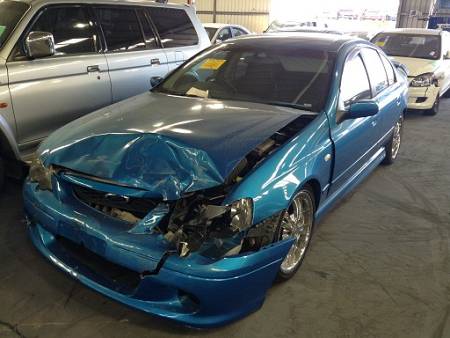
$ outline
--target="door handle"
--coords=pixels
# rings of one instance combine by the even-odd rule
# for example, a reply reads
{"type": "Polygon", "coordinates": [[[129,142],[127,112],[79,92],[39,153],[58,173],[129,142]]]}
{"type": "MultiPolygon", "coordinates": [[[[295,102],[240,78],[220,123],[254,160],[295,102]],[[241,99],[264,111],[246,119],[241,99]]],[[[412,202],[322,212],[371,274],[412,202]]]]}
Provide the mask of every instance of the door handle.
{"type": "Polygon", "coordinates": [[[100,68],[99,65],[91,65],[93,66],[89,66],[87,67],[87,71],[88,73],[95,72],[100,72],[100,68]]]}
{"type": "Polygon", "coordinates": [[[151,59],[150,63],[152,66],[156,65],[160,65],[161,63],[159,58],[155,58],[151,59]]]}

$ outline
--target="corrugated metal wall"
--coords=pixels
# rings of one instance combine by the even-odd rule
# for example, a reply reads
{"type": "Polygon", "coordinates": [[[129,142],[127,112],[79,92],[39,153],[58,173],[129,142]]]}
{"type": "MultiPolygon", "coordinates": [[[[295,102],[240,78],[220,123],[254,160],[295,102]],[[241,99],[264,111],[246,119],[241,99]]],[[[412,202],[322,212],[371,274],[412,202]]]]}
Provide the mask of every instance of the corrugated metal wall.
{"type": "Polygon", "coordinates": [[[426,28],[428,24],[428,18],[433,12],[436,0],[400,0],[399,10],[397,20],[397,27],[402,28],[426,28]]]}
{"type": "MultiPolygon", "coordinates": [[[[240,0],[196,0],[195,5],[199,17],[202,22],[208,22],[231,23],[243,25],[254,32],[261,32],[266,29],[269,24],[269,14],[272,0],[248,0],[244,1],[240,0]]],[[[172,2],[181,3],[186,3],[186,0],[172,0],[172,2]]]]}

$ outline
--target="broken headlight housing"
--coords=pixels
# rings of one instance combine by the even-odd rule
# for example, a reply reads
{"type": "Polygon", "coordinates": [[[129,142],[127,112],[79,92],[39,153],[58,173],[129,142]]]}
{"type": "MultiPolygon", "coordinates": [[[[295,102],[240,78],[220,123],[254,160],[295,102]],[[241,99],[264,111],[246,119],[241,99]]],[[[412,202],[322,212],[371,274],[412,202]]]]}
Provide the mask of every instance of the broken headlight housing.
{"type": "Polygon", "coordinates": [[[412,87],[428,87],[435,84],[437,80],[434,74],[435,73],[426,73],[415,77],[411,82],[410,85],[412,87]]]}
{"type": "Polygon", "coordinates": [[[38,188],[42,190],[47,190],[52,191],[52,185],[51,178],[54,171],[51,167],[47,168],[42,162],[39,157],[35,157],[32,162],[29,171],[29,179],[30,181],[38,184],[38,188]]]}
{"type": "Polygon", "coordinates": [[[233,202],[230,206],[230,213],[231,221],[230,225],[233,231],[242,231],[248,229],[252,225],[253,217],[253,200],[250,198],[244,198],[233,202]]]}

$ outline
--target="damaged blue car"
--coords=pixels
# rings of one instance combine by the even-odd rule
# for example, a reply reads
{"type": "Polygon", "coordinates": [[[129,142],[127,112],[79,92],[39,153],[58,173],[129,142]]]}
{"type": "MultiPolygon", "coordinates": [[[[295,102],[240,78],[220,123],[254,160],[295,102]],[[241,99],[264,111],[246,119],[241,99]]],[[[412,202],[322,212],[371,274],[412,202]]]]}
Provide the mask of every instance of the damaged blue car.
{"type": "Polygon", "coordinates": [[[308,34],[304,35],[251,36],[225,42],[200,53],[164,79],[151,79],[155,86],[151,91],[104,108],[71,123],[54,133],[40,146],[23,190],[29,233],[35,246],[51,262],[84,284],[118,301],[151,314],[196,327],[212,327],[226,324],[258,309],[275,279],[286,280],[293,276],[303,261],[315,225],[328,210],[381,163],[392,164],[399,152],[408,88],[406,74],[392,65],[381,50],[368,42],[335,35],[308,34]]]}

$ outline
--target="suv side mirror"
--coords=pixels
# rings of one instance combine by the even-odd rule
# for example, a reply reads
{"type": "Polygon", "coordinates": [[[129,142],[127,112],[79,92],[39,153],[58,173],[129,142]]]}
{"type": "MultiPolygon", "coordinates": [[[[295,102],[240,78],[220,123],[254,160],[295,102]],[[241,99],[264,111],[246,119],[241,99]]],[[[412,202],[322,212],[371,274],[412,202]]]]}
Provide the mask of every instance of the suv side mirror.
{"type": "Polygon", "coordinates": [[[46,57],[55,55],[55,46],[53,34],[48,32],[36,31],[32,31],[27,35],[25,42],[25,48],[27,56],[32,59],[46,57]]]}
{"type": "Polygon", "coordinates": [[[372,100],[360,100],[362,101],[358,101],[351,104],[346,117],[348,119],[353,119],[372,116],[376,115],[379,111],[379,108],[378,103],[372,100]]]}

